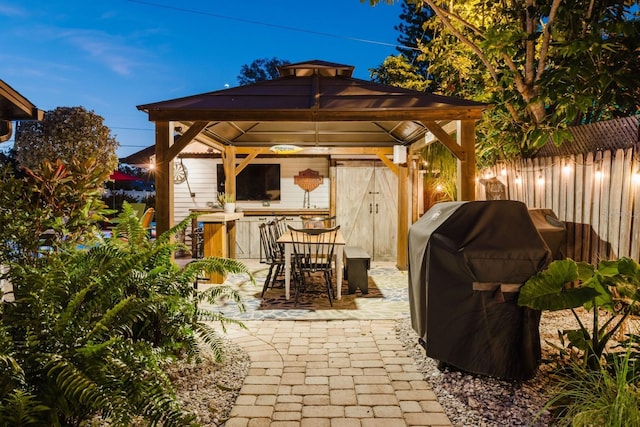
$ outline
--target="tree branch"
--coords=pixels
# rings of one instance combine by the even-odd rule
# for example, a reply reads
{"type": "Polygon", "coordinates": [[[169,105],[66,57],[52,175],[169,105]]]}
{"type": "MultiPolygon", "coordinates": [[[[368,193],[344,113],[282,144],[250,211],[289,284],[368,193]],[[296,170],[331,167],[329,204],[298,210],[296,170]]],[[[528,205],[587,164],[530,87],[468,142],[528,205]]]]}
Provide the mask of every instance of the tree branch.
{"type": "Polygon", "coordinates": [[[537,82],[540,78],[543,72],[546,67],[546,61],[548,53],[551,38],[551,34],[550,29],[554,23],[556,18],[557,12],[560,6],[561,0],[553,0],[550,11],[548,19],[546,25],[543,25],[543,35],[542,44],[540,50],[538,62],[538,66],[534,82],[537,82]]]}
{"type": "Polygon", "coordinates": [[[499,79],[495,68],[477,45],[476,45],[455,28],[447,16],[449,13],[435,4],[434,0],[424,0],[434,11],[446,28],[449,29],[456,38],[466,45],[475,53],[485,66],[496,84],[499,88],[499,79]]]}

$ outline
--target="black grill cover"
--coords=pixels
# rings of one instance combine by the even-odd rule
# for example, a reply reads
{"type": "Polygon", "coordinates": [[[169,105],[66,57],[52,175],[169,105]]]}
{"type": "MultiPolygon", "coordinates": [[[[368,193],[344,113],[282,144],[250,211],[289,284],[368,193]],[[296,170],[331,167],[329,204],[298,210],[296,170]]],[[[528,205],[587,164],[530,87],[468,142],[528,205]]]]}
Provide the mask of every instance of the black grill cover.
{"type": "Polygon", "coordinates": [[[517,201],[500,200],[491,201],[439,203],[426,212],[423,217],[410,227],[408,235],[409,255],[409,296],[412,327],[424,341],[427,356],[468,372],[508,379],[525,379],[533,376],[540,362],[539,311],[517,305],[518,289],[528,278],[548,265],[552,259],[551,252],[534,225],[525,205],[517,201]]]}
{"type": "Polygon", "coordinates": [[[541,209],[529,209],[529,213],[537,230],[551,251],[554,260],[558,260],[564,258],[562,251],[562,247],[565,241],[566,233],[566,227],[564,223],[560,221],[552,210],[540,208],[541,209]]]}

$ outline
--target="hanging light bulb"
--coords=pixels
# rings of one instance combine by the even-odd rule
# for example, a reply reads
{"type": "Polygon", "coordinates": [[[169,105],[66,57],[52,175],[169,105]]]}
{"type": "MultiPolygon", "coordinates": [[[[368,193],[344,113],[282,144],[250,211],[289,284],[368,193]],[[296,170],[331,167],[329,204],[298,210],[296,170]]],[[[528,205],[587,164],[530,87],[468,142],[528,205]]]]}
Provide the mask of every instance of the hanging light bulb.
{"type": "Polygon", "coordinates": [[[637,171],[633,174],[632,179],[635,184],[640,184],[640,171],[637,171]]]}
{"type": "Polygon", "coordinates": [[[522,180],[520,176],[516,176],[515,179],[515,183],[519,185],[522,184],[522,180]]]}
{"type": "Polygon", "coordinates": [[[571,165],[567,162],[566,162],[563,167],[563,171],[565,175],[569,175],[571,171],[571,165]]]}
{"type": "Polygon", "coordinates": [[[601,170],[598,167],[595,172],[595,179],[600,180],[603,178],[603,174],[601,170]]]}
{"type": "Polygon", "coordinates": [[[435,188],[436,192],[442,192],[443,190],[443,189],[442,185],[438,184],[435,188]]]}
{"type": "Polygon", "coordinates": [[[506,167],[503,167],[501,170],[501,175],[504,176],[502,177],[507,176],[507,171],[506,167]]]}
{"type": "Polygon", "coordinates": [[[542,175],[541,173],[538,177],[537,182],[540,185],[544,184],[545,181],[543,176],[542,175]]]}

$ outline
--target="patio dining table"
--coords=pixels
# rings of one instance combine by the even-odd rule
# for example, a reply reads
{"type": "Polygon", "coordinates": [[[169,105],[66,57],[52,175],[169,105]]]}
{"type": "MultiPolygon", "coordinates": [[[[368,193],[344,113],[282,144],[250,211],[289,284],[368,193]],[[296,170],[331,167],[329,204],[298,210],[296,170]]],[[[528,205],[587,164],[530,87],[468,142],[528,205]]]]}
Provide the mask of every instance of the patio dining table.
{"type": "MultiPolygon", "coordinates": [[[[277,239],[277,243],[284,244],[285,254],[285,299],[290,299],[291,265],[291,261],[293,249],[294,235],[295,231],[287,230],[277,239]]],[[[336,279],[337,293],[335,299],[340,300],[341,298],[341,293],[343,277],[343,253],[345,245],[345,241],[340,229],[338,230],[336,236],[335,244],[336,254],[335,262],[336,264],[336,279]]]]}

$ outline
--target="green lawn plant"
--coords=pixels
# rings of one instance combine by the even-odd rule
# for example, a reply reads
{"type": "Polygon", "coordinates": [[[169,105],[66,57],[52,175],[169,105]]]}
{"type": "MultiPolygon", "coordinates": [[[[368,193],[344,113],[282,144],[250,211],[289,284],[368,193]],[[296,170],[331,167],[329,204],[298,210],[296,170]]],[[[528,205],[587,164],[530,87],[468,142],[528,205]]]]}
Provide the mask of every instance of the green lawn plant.
{"type": "Polygon", "coordinates": [[[79,174],[95,184],[105,177],[92,175],[91,164],[80,165],[49,165],[40,172],[17,178],[4,170],[0,187],[0,235],[4,248],[2,252],[3,278],[10,281],[12,288],[0,305],[0,426],[81,426],[99,418],[113,425],[127,426],[140,417],[151,425],[175,426],[196,425],[194,417],[180,407],[164,369],[168,363],[182,357],[198,357],[199,340],[209,344],[218,359],[223,356],[219,345],[222,338],[212,326],[202,319],[220,321],[223,329],[233,322],[217,312],[205,313],[197,307],[204,298],[213,304],[220,298],[242,305],[238,293],[226,286],[215,286],[206,292],[197,292],[194,287],[198,277],[208,273],[249,273],[239,261],[219,258],[197,260],[181,268],[171,260],[175,250],[186,250],[183,244],[174,242],[171,236],[187,227],[190,217],[153,240],[126,203],[112,237],[102,238],[96,231],[95,223],[105,218],[99,190],[82,192],[76,188],[88,185],[79,179],[79,174]]]}

